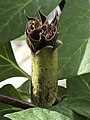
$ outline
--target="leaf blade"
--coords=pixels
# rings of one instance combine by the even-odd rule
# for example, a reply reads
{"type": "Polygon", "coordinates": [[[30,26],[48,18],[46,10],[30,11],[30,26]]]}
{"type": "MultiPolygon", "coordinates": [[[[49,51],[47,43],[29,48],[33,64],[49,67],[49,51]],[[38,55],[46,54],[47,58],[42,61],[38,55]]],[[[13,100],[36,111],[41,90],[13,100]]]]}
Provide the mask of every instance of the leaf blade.
{"type": "MultiPolygon", "coordinates": [[[[19,93],[12,85],[8,84],[9,85],[6,85],[1,88],[0,89],[0,94],[1,94],[11,97],[16,98],[22,100],[21,95],[20,97],[19,93]]],[[[11,106],[7,104],[5,104],[1,102],[0,103],[0,119],[2,120],[3,119],[8,120],[2,116],[4,116],[4,114],[5,114],[13,112],[20,111],[21,109],[11,106]]]]}
{"type": "Polygon", "coordinates": [[[90,73],[86,73],[88,74],[83,74],[83,75],[71,78],[72,79],[67,79],[67,94],[71,97],[82,97],[88,100],[90,97],[90,73]]]}
{"type": "Polygon", "coordinates": [[[28,80],[26,81],[17,89],[21,96],[23,100],[27,100],[28,102],[28,99],[32,99],[30,98],[31,94],[30,92],[31,86],[30,87],[31,84],[29,80],[28,80]]]}
{"type": "Polygon", "coordinates": [[[62,14],[61,17],[59,24],[59,30],[61,31],[59,35],[59,39],[63,42],[63,44],[60,48],[59,46],[59,79],[64,78],[69,78],[73,76],[79,75],[90,72],[90,59],[89,55],[90,47],[90,31],[89,18],[90,14],[89,10],[90,6],[89,4],[89,0],[85,1],[81,0],[80,1],[76,0],[72,1],[73,0],[69,0],[67,1],[62,14]]]}
{"type": "Polygon", "coordinates": [[[71,119],[67,117],[62,114],[59,113],[54,111],[50,111],[47,109],[38,108],[34,108],[32,109],[28,109],[24,111],[19,112],[6,115],[4,116],[7,117],[13,120],[17,120],[20,119],[25,120],[29,119],[30,120],[35,120],[33,119],[38,120],[48,120],[46,119],[51,120],[69,120],[71,119]],[[38,112],[38,116],[37,114],[38,112]]]}
{"type": "Polygon", "coordinates": [[[7,44],[1,44],[0,47],[0,81],[2,81],[8,78],[13,77],[20,76],[25,77],[29,77],[30,79],[30,76],[26,73],[25,72],[25,71],[21,69],[18,65],[16,61],[12,50],[11,45],[10,43],[5,43],[7,44]]]}
{"type": "Polygon", "coordinates": [[[26,10],[27,13],[32,17],[36,17],[38,10],[41,9],[43,13],[44,12],[47,15],[52,10],[59,4],[60,0],[52,1],[53,0],[46,1],[48,0],[41,1],[43,0],[26,0],[20,1],[16,0],[16,1],[9,0],[9,2],[7,1],[0,0],[0,8],[2,8],[0,12],[1,12],[0,15],[0,42],[5,42],[12,40],[18,37],[19,37],[24,34],[25,29],[26,21],[24,14],[24,10],[26,10]],[[3,38],[3,41],[2,40],[3,38]]]}
{"type": "Polygon", "coordinates": [[[62,104],[69,109],[70,109],[76,112],[77,113],[82,115],[90,119],[90,100],[87,100],[83,98],[79,97],[75,98],[72,98],[65,100],[60,104],[62,104]]]}

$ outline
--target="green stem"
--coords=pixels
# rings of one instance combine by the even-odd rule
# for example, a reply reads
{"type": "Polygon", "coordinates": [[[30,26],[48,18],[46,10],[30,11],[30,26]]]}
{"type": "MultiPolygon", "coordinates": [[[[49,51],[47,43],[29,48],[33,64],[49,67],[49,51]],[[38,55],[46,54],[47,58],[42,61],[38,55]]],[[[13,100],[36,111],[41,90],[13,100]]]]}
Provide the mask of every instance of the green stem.
{"type": "Polygon", "coordinates": [[[50,106],[55,102],[57,94],[57,87],[58,89],[57,81],[58,77],[57,79],[58,63],[58,54],[57,50],[58,51],[56,48],[53,52],[52,49],[53,48],[46,47],[42,49],[35,54],[32,53],[32,77],[31,75],[32,79],[32,86],[31,91],[32,91],[31,95],[31,99],[35,106],[46,107],[46,106],[50,106]]]}

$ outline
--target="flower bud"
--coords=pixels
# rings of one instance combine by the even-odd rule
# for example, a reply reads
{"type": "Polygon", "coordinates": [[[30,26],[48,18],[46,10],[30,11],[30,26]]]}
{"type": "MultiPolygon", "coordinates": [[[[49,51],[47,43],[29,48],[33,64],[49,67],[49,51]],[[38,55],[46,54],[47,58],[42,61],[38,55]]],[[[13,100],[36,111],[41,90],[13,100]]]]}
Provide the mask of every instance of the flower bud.
{"type": "Polygon", "coordinates": [[[41,24],[39,20],[34,18],[30,18],[30,17],[26,15],[28,21],[26,27],[26,33],[28,40],[29,41],[27,41],[30,48],[33,53],[37,53],[36,52],[44,47],[48,46],[52,46],[53,50],[55,47],[56,41],[58,33],[57,30],[58,24],[57,26],[58,22],[58,13],[56,10],[56,14],[54,18],[50,24],[45,15],[43,15],[39,10],[39,12],[41,19],[41,24]]]}

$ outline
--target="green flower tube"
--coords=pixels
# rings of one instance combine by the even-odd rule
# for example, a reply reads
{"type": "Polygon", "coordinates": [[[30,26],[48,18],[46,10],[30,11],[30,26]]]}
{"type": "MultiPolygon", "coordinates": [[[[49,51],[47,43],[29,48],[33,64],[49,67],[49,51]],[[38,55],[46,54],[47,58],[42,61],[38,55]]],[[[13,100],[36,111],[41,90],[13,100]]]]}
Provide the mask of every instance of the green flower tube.
{"type": "Polygon", "coordinates": [[[58,79],[57,77],[58,67],[58,58],[57,49],[55,49],[52,53],[51,50],[53,48],[49,48],[45,47],[46,48],[42,48],[38,53],[34,54],[32,54],[32,92],[31,97],[33,102],[36,106],[40,106],[42,107],[47,106],[51,106],[55,101],[57,94],[57,85],[58,87],[57,83],[58,79]]]}
{"type": "Polygon", "coordinates": [[[57,96],[58,84],[57,85],[58,77],[57,79],[58,67],[58,55],[57,42],[58,44],[57,37],[58,33],[57,30],[58,14],[56,10],[56,14],[54,18],[50,24],[49,23],[46,17],[39,11],[41,18],[42,23],[41,26],[39,20],[32,18],[31,18],[26,15],[26,16],[28,20],[26,28],[27,42],[27,43],[31,50],[32,68],[32,74],[31,76],[32,80],[31,95],[31,99],[35,106],[45,107],[48,106],[52,106],[52,105],[55,101],[57,96]]]}

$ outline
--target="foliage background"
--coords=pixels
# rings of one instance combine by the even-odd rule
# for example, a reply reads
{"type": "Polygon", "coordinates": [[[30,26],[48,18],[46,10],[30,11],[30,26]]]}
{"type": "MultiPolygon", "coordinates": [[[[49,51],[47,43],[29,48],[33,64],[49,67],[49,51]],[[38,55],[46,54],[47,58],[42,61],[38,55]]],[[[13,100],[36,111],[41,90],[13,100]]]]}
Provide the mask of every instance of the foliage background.
{"type": "MultiPolygon", "coordinates": [[[[67,88],[64,88],[59,86],[58,97],[61,98],[61,102],[55,106],[44,109],[42,108],[38,108],[28,109],[23,111],[22,112],[20,108],[16,108],[9,105],[4,104],[0,102],[0,119],[3,120],[8,120],[6,119],[10,118],[13,120],[23,119],[38,120],[59,120],[89,120],[90,118],[90,63],[90,55],[89,57],[90,49],[90,0],[67,0],[59,20],[59,26],[58,31],[60,32],[58,38],[60,40],[63,42],[63,45],[59,47],[59,65],[58,78],[60,79],[64,78],[67,79],[67,88]],[[3,117],[3,115],[8,113],[12,114],[4,115],[8,117],[8,118],[3,117]],[[14,111],[20,111],[21,112],[16,112],[14,111]],[[10,113],[14,112],[16,113],[10,113]]],[[[28,74],[23,70],[19,67],[15,59],[11,46],[10,41],[15,39],[19,37],[24,34],[26,22],[27,22],[24,15],[24,10],[26,10],[27,14],[34,17],[39,17],[37,13],[38,13],[39,8],[46,15],[48,15],[60,2],[60,0],[54,0],[56,1],[48,0],[43,0],[45,1],[39,0],[14,0],[10,0],[4,1],[6,0],[0,0],[0,81],[4,81],[7,77],[8,78],[16,76],[22,76],[27,77],[30,81],[30,75],[28,74]]],[[[30,94],[28,90],[29,90],[28,82],[27,80],[20,88],[16,89],[12,86],[11,85],[7,85],[0,89],[0,93],[20,99],[27,100],[30,94]]]]}

